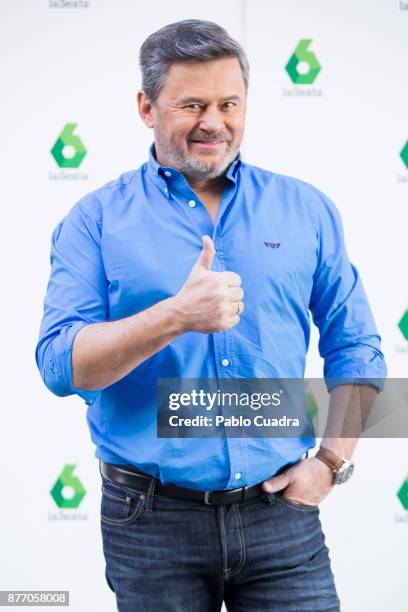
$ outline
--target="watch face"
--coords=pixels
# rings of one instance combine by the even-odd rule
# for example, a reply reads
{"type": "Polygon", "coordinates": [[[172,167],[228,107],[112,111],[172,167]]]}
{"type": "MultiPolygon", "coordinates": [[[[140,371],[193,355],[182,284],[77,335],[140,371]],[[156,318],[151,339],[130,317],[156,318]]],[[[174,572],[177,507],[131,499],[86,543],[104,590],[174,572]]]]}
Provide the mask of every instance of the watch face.
{"type": "Polygon", "coordinates": [[[335,480],[336,484],[341,484],[347,481],[351,476],[354,470],[354,464],[350,462],[346,462],[343,465],[336,474],[335,476],[335,480]]]}

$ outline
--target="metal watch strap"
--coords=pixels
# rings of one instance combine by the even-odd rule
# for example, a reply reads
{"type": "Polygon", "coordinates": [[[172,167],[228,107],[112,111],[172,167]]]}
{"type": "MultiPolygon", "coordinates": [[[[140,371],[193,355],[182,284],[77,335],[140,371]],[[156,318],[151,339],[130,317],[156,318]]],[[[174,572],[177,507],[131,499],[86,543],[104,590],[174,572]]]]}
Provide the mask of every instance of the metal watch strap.
{"type": "Polygon", "coordinates": [[[328,449],[324,447],[320,447],[318,451],[315,456],[322,461],[331,468],[334,473],[338,471],[344,462],[344,459],[328,449]]]}

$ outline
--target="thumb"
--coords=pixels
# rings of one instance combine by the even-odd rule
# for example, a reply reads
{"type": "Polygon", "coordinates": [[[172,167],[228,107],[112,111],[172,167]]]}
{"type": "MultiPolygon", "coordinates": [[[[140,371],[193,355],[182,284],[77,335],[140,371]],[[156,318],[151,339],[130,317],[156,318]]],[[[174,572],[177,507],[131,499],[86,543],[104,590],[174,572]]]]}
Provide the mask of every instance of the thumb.
{"type": "Polygon", "coordinates": [[[288,474],[284,472],[284,473],[267,480],[262,483],[263,490],[270,493],[274,493],[280,491],[288,486],[290,482],[290,478],[288,474]]]}
{"type": "Polygon", "coordinates": [[[202,250],[197,260],[195,265],[206,269],[211,271],[211,267],[215,251],[215,248],[212,239],[207,235],[202,236],[203,246],[202,250]]]}

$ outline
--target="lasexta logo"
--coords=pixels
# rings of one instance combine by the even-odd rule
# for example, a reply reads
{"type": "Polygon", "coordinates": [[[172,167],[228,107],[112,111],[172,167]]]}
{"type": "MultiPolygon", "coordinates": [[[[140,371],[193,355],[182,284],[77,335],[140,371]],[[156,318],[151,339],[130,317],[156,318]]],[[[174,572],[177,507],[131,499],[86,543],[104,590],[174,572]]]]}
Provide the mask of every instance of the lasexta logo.
{"type": "Polygon", "coordinates": [[[313,39],[302,39],[299,43],[289,60],[285,68],[293,83],[298,84],[312,84],[316,78],[321,69],[321,66],[315,54],[308,49],[313,39]]]}
{"type": "Polygon", "coordinates": [[[73,472],[76,466],[75,464],[67,464],[63,469],[50,492],[56,504],[60,508],[77,508],[85,495],[86,491],[78,477],[74,476],[73,472]]]}
{"type": "Polygon", "coordinates": [[[405,339],[408,341],[408,311],[407,309],[401,318],[398,324],[398,326],[405,339]]]}
{"type": "Polygon", "coordinates": [[[312,419],[314,419],[318,412],[318,407],[315,396],[314,395],[310,388],[310,385],[308,381],[305,381],[305,391],[308,411],[312,419]]]}
{"type": "Polygon", "coordinates": [[[78,168],[86,154],[86,150],[80,138],[73,133],[77,126],[77,123],[67,123],[64,127],[57,139],[51,150],[51,153],[59,167],[64,168],[78,168]]]}
{"type": "Polygon", "coordinates": [[[404,509],[408,511],[408,477],[407,477],[401,486],[397,493],[397,495],[404,509]]]}
{"type": "Polygon", "coordinates": [[[400,152],[400,156],[407,169],[408,169],[408,140],[400,152]]]}

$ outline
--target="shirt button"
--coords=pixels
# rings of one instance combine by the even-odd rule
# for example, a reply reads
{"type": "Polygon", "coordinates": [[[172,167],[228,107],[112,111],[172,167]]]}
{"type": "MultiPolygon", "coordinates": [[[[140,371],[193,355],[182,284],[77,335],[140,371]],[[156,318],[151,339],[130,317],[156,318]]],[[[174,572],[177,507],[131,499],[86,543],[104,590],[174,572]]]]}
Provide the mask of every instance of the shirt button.
{"type": "Polygon", "coordinates": [[[230,365],[230,361],[226,358],[224,358],[221,363],[222,363],[223,366],[227,366],[230,365]]]}
{"type": "Polygon", "coordinates": [[[166,177],[170,177],[171,176],[171,172],[166,170],[165,172],[164,170],[164,174],[166,177]]]}
{"type": "Polygon", "coordinates": [[[194,200],[190,200],[188,203],[189,207],[194,208],[196,205],[196,201],[194,200]]]}
{"type": "Polygon", "coordinates": [[[241,480],[242,474],[241,472],[240,472],[236,472],[235,475],[235,479],[239,480],[240,478],[241,480]]]}
{"type": "Polygon", "coordinates": [[[167,196],[168,194],[169,193],[167,188],[164,188],[164,192],[167,196]]]}

